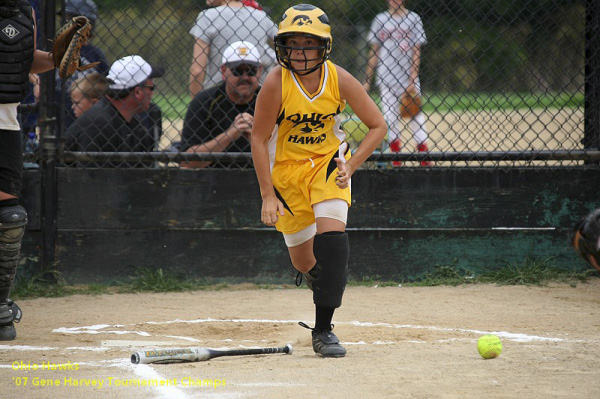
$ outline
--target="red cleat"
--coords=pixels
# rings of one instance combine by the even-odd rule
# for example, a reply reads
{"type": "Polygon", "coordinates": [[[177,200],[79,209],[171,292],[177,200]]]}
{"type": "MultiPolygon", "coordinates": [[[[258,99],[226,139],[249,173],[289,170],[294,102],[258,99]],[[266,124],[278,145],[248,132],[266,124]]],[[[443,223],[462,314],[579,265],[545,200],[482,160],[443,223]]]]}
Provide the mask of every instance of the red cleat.
{"type": "MultiPolygon", "coordinates": [[[[427,152],[429,151],[428,147],[426,143],[422,143],[417,146],[418,153],[419,152],[427,152]]],[[[421,166],[432,166],[435,164],[431,161],[421,161],[421,166]]]]}
{"type": "MultiPolygon", "coordinates": [[[[394,139],[389,145],[391,152],[396,153],[400,152],[402,145],[400,139],[394,139]]],[[[402,166],[402,162],[400,161],[392,161],[392,166],[397,167],[402,166]]]]}

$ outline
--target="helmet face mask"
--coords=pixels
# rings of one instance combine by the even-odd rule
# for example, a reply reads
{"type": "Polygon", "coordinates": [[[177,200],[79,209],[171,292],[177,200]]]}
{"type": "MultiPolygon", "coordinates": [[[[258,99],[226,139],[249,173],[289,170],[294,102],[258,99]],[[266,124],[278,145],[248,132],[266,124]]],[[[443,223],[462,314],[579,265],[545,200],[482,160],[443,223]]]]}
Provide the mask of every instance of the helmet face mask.
{"type": "Polygon", "coordinates": [[[300,75],[304,75],[312,72],[318,69],[329,57],[327,42],[321,38],[310,34],[300,34],[291,33],[287,34],[278,35],[276,43],[276,54],[278,63],[283,67],[292,71],[300,75]],[[293,37],[303,37],[315,39],[318,44],[313,46],[306,46],[288,45],[288,39],[293,37]],[[294,67],[292,63],[303,63],[304,67],[294,67]],[[317,53],[314,55],[306,53],[313,51],[317,53]],[[300,50],[301,56],[297,55],[300,50]]]}
{"type": "Polygon", "coordinates": [[[320,68],[323,63],[330,57],[332,41],[331,30],[327,15],[320,9],[314,6],[305,4],[299,4],[286,10],[279,25],[279,29],[277,34],[274,39],[277,59],[278,63],[284,68],[301,75],[306,75],[320,68]],[[289,45],[288,40],[293,37],[308,38],[315,39],[317,44],[313,46],[306,46],[289,45]],[[306,52],[310,50],[317,50],[317,57],[308,58],[306,52]],[[303,63],[305,67],[293,67],[292,60],[297,66],[297,62],[303,63]],[[298,60],[298,50],[302,50],[302,57],[298,60]]]}

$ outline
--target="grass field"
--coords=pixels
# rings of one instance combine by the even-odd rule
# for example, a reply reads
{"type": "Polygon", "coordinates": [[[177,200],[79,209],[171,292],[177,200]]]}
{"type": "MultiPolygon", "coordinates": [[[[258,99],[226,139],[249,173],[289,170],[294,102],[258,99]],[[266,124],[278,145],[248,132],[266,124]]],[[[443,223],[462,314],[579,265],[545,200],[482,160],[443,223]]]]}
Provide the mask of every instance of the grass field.
{"type": "MultiPolygon", "coordinates": [[[[518,285],[543,286],[554,283],[566,283],[573,286],[599,278],[599,273],[591,267],[583,270],[566,270],[555,266],[552,258],[541,259],[525,258],[522,263],[507,263],[505,267],[499,270],[483,271],[477,275],[454,264],[439,266],[418,280],[412,281],[381,280],[376,278],[365,278],[359,281],[348,281],[349,286],[383,287],[400,285],[417,287],[446,285],[450,286],[467,285],[481,283],[503,285],[518,285]]],[[[62,274],[57,270],[44,273],[40,272],[28,277],[19,275],[11,295],[13,299],[29,299],[43,297],[61,297],[79,294],[88,295],[119,293],[153,292],[158,293],[206,290],[215,291],[231,288],[227,283],[209,284],[206,280],[194,279],[160,268],[152,270],[145,268],[139,268],[127,279],[105,284],[69,285],[63,283],[62,274]]],[[[254,285],[258,289],[273,289],[282,285],[254,285]]],[[[288,285],[292,286],[291,279],[288,285]]]]}

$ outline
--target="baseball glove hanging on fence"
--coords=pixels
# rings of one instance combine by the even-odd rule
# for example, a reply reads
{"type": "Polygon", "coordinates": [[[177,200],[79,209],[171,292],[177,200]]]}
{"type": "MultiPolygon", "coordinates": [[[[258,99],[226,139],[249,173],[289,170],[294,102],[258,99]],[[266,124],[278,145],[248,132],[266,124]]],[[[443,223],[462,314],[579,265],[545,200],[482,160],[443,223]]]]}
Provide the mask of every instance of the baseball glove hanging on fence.
{"type": "Polygon", "coordinates": [[[53,43],[52,54],[54,65],[58,70],[60,78],[67,79],[77,71],[87,70],[99,64],[98,62],[85,65],[80,65],[80,53],[81,49],[87,42],[90,36],[92,29],[92,25],[88,19],[84,16],[78,16],[73,18],[60,28],[56,34],[53,43]]]}
{"type": "Polygon", "coordinates": [[[578,222],[575,227],[572,239],[572,243],[576,251],[587,261],[593,266],[600,271],[600,209],[596,209],[578,222]]]}
{"type": "Polygon", "coordinates": [[[400,109],[400,113],[402,118],[412,118],[418,114],[421,110],[421,100],[419,95],[413,91],[403,93],[400,109]]]}

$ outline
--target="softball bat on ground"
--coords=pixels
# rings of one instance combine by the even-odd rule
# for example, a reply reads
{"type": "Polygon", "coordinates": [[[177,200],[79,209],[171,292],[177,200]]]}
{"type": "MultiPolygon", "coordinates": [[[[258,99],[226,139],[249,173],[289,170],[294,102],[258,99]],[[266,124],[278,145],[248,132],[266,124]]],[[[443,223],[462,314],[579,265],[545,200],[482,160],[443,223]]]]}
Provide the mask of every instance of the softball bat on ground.
{"type": "Polygon", "coordinates": [[[198,347],[186,348],[158,349],[136,352],[131,355],[131,362],[135,364],[146,364],[157,363],[164,364],[171,363],[194,362],[207,361],[214,358],[225,356],[240,356],[251,355],[272,354],[281,353],[292,354],[293,348],[288,344],[282,347],[247,349],[223,350],[217,350],[198,347]]]}

